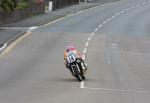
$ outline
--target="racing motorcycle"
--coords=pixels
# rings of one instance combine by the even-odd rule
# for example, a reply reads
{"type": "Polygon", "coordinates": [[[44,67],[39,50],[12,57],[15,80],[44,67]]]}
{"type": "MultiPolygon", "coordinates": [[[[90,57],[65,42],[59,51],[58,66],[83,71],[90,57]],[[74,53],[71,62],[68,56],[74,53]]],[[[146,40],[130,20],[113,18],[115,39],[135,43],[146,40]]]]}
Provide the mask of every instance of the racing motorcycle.
{"type": "Polygon", "coordinates": [[[72,73],[75,78],[77,78],[77,80],[81,82],[81,81],[85,80],[85,77],[83,71],[82,64],[80,64],[84,62],[79,58],[77,57],[76,56],[74,53],[69,53],[68,58],[67,56],[67,61],[69,64],[71,73],[72,73]]]}

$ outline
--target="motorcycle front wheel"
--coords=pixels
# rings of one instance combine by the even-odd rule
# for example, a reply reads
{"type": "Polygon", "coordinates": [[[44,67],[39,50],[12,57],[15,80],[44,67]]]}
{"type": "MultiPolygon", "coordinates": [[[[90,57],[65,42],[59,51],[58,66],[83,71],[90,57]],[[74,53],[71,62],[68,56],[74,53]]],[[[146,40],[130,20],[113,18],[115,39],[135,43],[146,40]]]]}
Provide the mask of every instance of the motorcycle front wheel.
{"type": "Polygon", "coordinates": [[[73,69],[75,76],[80,83],[83,79],[83,78],[80,74],[80,73],[77,68],[77,67],[74,66],[73,69]]]}

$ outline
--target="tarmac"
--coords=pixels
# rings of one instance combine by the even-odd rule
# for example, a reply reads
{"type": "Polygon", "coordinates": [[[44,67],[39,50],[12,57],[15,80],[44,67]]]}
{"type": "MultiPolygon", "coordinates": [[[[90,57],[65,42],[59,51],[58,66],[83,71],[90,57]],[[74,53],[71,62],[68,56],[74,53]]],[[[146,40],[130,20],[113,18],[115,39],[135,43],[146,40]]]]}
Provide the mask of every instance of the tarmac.
{"type": "Polygon", "coordinates": [[[83,10],[87,9],[104,4],[104,3],[116,1],[118,0],[97,0],[93,1],[91,0],[90,2],[86,3],[80,3],[78,4],[65,7],[51,12],[46,12],[43,14],[29,17],[29,18],[24,19],[17,22],[6,24],[0,25],[0,52],[2,52],[5,47],[12,43],[14,41],[19,37],[23,35],[27,30],[32,27],[41,26],[45,24],[53,21],[60,18],[76,13],[83,10]]]}

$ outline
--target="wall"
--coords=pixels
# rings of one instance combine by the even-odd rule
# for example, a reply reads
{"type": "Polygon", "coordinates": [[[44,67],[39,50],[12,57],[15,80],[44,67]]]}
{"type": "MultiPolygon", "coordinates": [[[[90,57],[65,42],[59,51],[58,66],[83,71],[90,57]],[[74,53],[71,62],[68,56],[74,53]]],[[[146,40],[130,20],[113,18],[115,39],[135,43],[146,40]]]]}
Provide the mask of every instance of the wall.
{"type": "Polygon", "coordinates": [[[16,9],[15,11],[7,12],[9,11],[5,12],[7,11],[3,12],[0,12],[0,24],[8,23],[15,22],[21,20],[30,16],[41,14],[45,12],[44,1],[43,3],[41,2],[37,2],[39,3],[35,3],[29,4],[31,5],[27,8],[23,9],[16,9]]]}

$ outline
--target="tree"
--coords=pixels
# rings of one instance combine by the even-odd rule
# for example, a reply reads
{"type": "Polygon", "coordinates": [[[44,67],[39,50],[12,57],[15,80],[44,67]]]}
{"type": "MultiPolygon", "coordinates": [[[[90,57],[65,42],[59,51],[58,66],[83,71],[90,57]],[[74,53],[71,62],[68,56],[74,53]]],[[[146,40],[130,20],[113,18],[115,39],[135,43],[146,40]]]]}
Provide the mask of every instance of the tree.
{"type": "Polygon", "coordinates": [[[16,6],[17,8],[17,4],[16,0],[1,0],[0,3],[0,10],[3,11],[11,11],[15,10],[16,6]]]}

